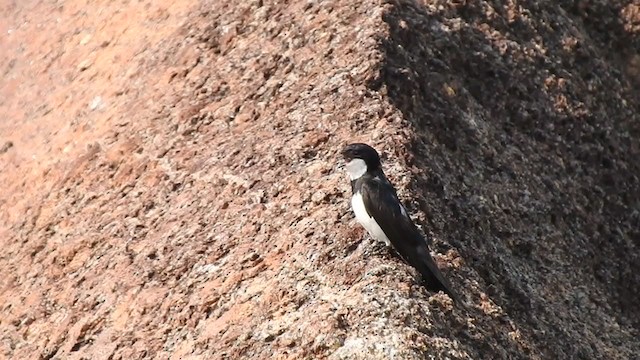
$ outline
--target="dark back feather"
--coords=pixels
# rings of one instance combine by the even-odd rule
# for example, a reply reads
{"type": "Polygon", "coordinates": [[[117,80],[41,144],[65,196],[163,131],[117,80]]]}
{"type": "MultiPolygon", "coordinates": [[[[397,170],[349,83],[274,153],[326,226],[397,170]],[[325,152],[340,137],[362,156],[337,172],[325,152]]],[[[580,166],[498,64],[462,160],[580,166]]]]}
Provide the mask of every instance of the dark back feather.
{"type": "Polygon", "coordinates": [[[420,272],[427,288],[437,291],[441,290],[447,293],[456,301],[457,297],[441,273],[430,254],[427,242],[406,212],[402,206],[393,187],[380,170],[373,173],[368,173],[357,180],[355,186],[360,186],[364,204],[370,216],[374,218],[401,257],[420,272]]]}

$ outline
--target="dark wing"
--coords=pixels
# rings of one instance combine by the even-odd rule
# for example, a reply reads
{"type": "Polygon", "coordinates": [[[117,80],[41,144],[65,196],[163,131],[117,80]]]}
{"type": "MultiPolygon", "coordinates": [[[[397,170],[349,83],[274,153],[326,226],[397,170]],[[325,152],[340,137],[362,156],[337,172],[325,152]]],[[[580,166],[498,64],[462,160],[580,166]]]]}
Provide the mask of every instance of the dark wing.
{"type": "Polygon", "coordinates": [[[402,206],[393,187],[382,174],[362,182],[362,190],[363,202],[370,216],[374,218],[401,257],[420,272],[428,288],[435,291],[442,290],[447,293],[456,301],[457,296],[453,293],[450,286],[441,273],[430,254],[426,241],[402,206]]]}

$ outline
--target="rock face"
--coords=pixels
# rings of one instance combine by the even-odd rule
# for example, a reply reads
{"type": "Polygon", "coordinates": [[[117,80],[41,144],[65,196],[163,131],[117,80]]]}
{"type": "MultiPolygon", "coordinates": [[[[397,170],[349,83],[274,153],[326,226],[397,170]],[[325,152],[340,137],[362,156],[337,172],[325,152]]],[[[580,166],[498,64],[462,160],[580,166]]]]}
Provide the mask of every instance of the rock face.
{"type": "Polygon", "coordinates": [[[295,2],[207,0],[195,5],[187,1],[89,2],[17,2],[1,5],[0,104],[0,245],[0,356],[15,359],[273,359],[321,358],[340,359],[630,359],[640,354],[640,248],[640,36],[640,7],[621,1],[345,1],[295,2]],[[431,240],[434,255],[466,305],[454,305],[445,294],[433,294],[418,285],[416,273],[358,228],[349,209],[350,185],[336,164],[341,146],[352,141],[368,142],[383,152],[383,165],[408,208],[431,240]]]}

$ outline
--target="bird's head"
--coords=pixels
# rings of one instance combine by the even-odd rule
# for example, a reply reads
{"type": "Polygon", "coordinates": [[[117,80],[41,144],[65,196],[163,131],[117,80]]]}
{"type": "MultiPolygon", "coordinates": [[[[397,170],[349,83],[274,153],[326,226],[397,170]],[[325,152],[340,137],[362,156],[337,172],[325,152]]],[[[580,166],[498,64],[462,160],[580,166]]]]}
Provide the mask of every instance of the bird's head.
{"type": "Polygon", "coordinates": [[[346,169],[351,179],[352,180],[356,180],[367,172],[373,171],[380,168],[381,164],[379,155],[375,149],[368,145],[363,143],[353,143],[348,145],[342,150],[342,154],[346,163],[346,169]]]}

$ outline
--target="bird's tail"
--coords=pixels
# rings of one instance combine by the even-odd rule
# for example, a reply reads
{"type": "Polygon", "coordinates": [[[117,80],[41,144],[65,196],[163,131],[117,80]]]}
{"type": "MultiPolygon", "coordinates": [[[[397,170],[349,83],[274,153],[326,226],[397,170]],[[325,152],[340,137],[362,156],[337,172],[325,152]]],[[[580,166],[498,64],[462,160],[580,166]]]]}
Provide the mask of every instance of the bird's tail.
{"type": "Polygon", "coordinates": [[[451,286],[447,280],[444,277],[431,256],[426,249],[425,249],[419,258],[415,267],[422,274],[423,283],[429,290],[436,291],[442,291],[449,295],[456,304],[460,302],[459,296],[453,291],[451,286]]]}

